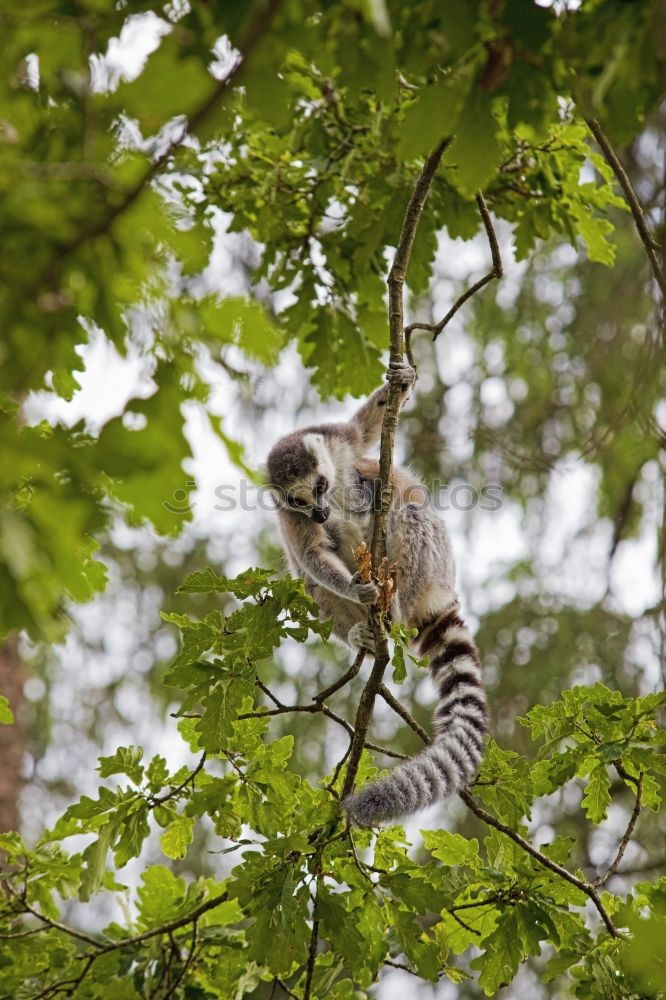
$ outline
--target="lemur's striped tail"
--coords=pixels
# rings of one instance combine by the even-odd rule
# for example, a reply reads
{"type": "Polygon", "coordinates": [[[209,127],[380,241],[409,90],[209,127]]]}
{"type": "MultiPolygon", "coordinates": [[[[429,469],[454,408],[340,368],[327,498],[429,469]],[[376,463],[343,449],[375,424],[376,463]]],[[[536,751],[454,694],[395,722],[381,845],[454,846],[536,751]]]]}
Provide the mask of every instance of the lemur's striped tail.
{"type": "Polygon", "coordinates": [[[395,767],[388,776],[367,786],[344,802],[353,821],[360,825],[369,826],[418,811],[463,788],[471,781],[483,756],[484,740],[488,727],[487,705],[482,685],[479,653],[459,613],[457,604],[421,626],[416,642],[421,654],[431,656],[430,666],[439,691],[439,699],[434,715],[434,738],[431,745],[411,759],[395,767]]]}

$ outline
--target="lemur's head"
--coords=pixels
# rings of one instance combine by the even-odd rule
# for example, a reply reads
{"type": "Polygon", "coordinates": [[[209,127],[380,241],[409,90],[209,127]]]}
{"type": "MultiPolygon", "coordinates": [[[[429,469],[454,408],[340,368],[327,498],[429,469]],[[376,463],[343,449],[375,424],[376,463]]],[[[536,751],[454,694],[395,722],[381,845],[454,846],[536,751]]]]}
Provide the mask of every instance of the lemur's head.
{"type": "Polygon", "coordinates": [[[289,435],[278,442],[270,452],[267,461],[268,478],[277,502],[281,508],[307,516],[317,523],[324,523],[330,515],[330,507],[326,498],[335,481],[335,466],[323,435],[315,432],[301,431],[289,435]]]}

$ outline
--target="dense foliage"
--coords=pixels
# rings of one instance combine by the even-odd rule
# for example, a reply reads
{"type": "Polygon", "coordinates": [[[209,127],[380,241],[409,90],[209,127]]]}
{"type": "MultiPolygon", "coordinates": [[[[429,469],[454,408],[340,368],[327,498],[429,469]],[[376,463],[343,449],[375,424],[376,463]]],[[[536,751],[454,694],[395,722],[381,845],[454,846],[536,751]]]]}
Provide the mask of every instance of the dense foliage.
{"type": "MultiPolygon", "coordinates": [[[[663,87],[659,3],[585,0],[577,10],[507,0],[503,3],[358,0],[317,5],[301,0],[154,5],[43,1],[0,11],[8,71],[0,84],[0,209],[3,217],[1,394],[0,632],[21,630],[36,642],[54,642],[66,631],[70,602],[85,602],[105,586],[105,566],[95,555],[113,517],[175,535],[186,520],[166,504],[190,454],[183,405],[209,394],[201,362],[233,344],[243,358],[267,369],[293,344],[321,397],[367,394],[381,380],[388,341],[386,275],[414,183],[430,150],[448,138],[417,233],[407,277],[419,370],[433,370],[421,334],[446,335],[431,302],[439,239],[488,236],[498,277],[493,218],[510,227],[525,277],[510,307],[498,305],[489,286],[469,304],[477,390],[484,378],[504,374],[518,385],[510,423],[476,404],[474,477],[482,483],[494,456],[508,461],[501,474],[529,512],[530,498],[545,491],[556,460],[572,453],[599,470],[598,511],[614,523],[614,550],[640,520],[634,487],[648,463],[663,461],[664,435],[655,422],[655,405],[664,393],[658,292],[664,281],[651,234],[636,235],[612,151],[651,133],[663,87]],[[70,400],[83,364],[78,349],[98,327],[121,352],[136,351],[149,363],[154,388],[93,434],[85,425],[25,421],[24,402],[44,388],[70,400]],[[222,298],[202,282],[219,220],[247,239],[241,288],[222,298]],[[114,71],[111,41],[138,24],[155,45],[137,74],[114,71]],[[617,262],[616,276],[588,299],[555,251],[564,240],[587,257],[578,274],[617,262]],[[547,328],[554,306],[539,290],[545,279],[559,283],[586,331],[610,307],[595,343],[570,322],[547,328]]],[[[482,620],[478,641],[502,692],[516,680],[510,663],[535,649],[561,667],[527,691],[518,752],[491,741],[481,773],[465,802],[474,827],[465,834],[428,830],[415,853],[399,826],[380,832],[348,830],[339,805],[345,757],[324,778],[292,765],[299,718],[354,735],[353,725],[310,689],[297,706],[282,702],[267,681],[278,646],[328,636],[300,582],[259,569],[228,579],[207,568],[187,577],[179,595],[212,595],[215,610],[164,613],[181,634],[181,650],[164,680],[180,703],[178,731],[200,763],[171,774],[164,758],[128,745],[99,760],[99,797],[82,796],[32,847],[14,833],[3,834],[0,997],[362,997],[388,966],[410,970],[415,981],[459,983],[460,996],[495,995],[530,961],[556,996],[619,998],[666,995],[666,972],[653,947],[666,928],[666,887],[662,881],[613,883],[637,823],[659,844],[663,694],[642,694],[623,669],[632,623],[609,606],[565,607],[534,588],[534,566],[515,564],[510,573],[524,588],[482,620]],[[566,832],[533,841],[528,827],[562,789],[582,790],[566,832]],[[198,830],[212,828],[224,878],[176,874],[198,830]],[[579,846],[613,809],[624,821],[606,862],[592,874],[579,846]],[[103,913],[112,898],[123,898],[126,918],[95,931],[64,913],[73,898],[103,913]],[[608,660],[607,682],[563,688],[575,668],[608,660]],[[126,899],[122,868],[141,855],[141,877],[126,899]],[[144,842],[157,827],[162,858],[147,864],[144,842]]],[[[442,384],[434,379],[416,399],[424,419],[407,427],[414,460],[428,476],[438,473],[442,384]]],[[[393,681],[413,683],[420,668],[404,657],[397,633],[393,681]]],[[[356,781],[376,774],[376,745],[367,744],[356,781]]],[[[244,456],[221,422],[214,425],[236,463],[244,456]]],[[[663,599],[648,617],[664,638],[663,599]]],[[[0,722],[12,725],[12,713],[0,699],[0,722]]]]}

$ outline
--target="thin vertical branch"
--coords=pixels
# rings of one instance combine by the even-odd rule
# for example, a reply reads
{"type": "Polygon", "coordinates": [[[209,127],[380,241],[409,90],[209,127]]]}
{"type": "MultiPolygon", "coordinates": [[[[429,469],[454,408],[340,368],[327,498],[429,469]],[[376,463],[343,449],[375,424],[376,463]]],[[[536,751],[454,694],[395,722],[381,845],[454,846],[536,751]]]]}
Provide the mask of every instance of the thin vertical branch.
{"type": "Polygon", "coordinates": [[[632,836],[642,808],[643,774],[640,774],[638,780],[634,807],[624,834],[621,839],[615,858],[604,873],[591,884],[596,888],[602,886],[615,874],[621,862],[629,842],[632,836]]]}
{"type": "Polygon", "coordinates": [[[192,923],[191,939],[188,954],[180,972],[165,994],[164,995],[164,1000],[169,1000],[176,995],[176,992],[180,984],[184,981],[187,974],[194,961],[197,945],[197,922],[196,918],[192,923]]]}
{"type": "MultiPolygon", "coordinates": [[[[391,362],[402,362],[404,353],[404,285],[418,224],[437,170],[450,139],[445,137],[427,158],[416,182],[406,210],[394,260],[388,277],[390,356],[391,362]]],[[[383,617],[378,608],[374,608],[370,617],[375,639],[375,657],[371,674],[360,697],[342,793],[343,799],[351,794],[372,717],[375,699],[380,688],[389,658],[387,638],[383,626],[383,617]]],[[[386,552],[386,530],[388,515],[392,500],[392,478],[394,443],[398,420],[401,393],[398,385],[391,382],[382,427],[379,470],[380,480],[380,506],[375,515],[371,551],[375,572],[386,552]]]]}
{"type": "Polygon", "coordinates": [[[643,244],[654,275],[662,294],[666,299],[666,282],[658,254],[660,247],[651,233],[642,207],[628,175],[615,151],[602,130],[598,120],[587,118],[586,123],[594,137],[622,189],[634,219],[637,231],[643,244]]]}
{"type": "Polygon", "coordinates": [[[319,935],[319,919],[313,916],[313,920],[307,960],[305,984],[303,994],[303,1000],[310,1000],[311,996],[312,982],[317,951],[319,935]]]}
{"type": "MultiPolygon", "coordinates": [[[[660,600],[658,618],[661,670],[662,682],[666,687],[666,471],[662,477],[661,496],[661,527],[658,540],[658,553],[660,577],[660,600]]],[[[662,456],[662,464],[665,461],[662,456]]]]}
{"type": "MultiPolygon", "coordinates": [[[[402,362],[404,353],[404,285],[416,233],[426,200],[444,152],[450,142],[450,138],[444,138],[428,157],[417,180],[407,207],[395,256],[388,278],[390,349],[390,362],[402,362]]],[[[391,384],[382,427],[380,454],[381,507],[375,518],[371,548],[373,565],[376,569],[385,553],[386,525],[392,498],[392,471],[394,444],[399,412],[400,390],[398,384],[391,384]]]]}

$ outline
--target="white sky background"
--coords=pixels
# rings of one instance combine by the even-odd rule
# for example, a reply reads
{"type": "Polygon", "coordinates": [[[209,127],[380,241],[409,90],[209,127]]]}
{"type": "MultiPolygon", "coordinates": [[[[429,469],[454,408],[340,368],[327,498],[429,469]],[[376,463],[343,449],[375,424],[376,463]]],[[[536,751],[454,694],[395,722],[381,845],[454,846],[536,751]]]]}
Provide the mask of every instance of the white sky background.
{"type": "MultiPolygon", "coordinates": [[[[612,528],[607,521],[590,526],[594,514],[595,470],[573,460],[563,463],[552,478],[540,551],[534,554],[520,507],[506,495],[500,512],[449,512],[446,517],[458,563],[458,575],[472,626],[476,617],[508,600],[507,585],[499,579],[505,566],[523,557],[538,557],[546,590],[585,607],[599,600],[608,586],[607,557],[612,528]]],[[[109,595],[74,611],[76,627],[63,646],[52,692],[54,727],[52,742],[26,795],[27,826],[52,822],[59,810],[44,800],[39,781],[77,770],[81,792],[93,793],[98,784],[87,744],[71,747],[81,703],[94,702],[96,688],[150,666],[150,655],[136,651],[137,638],[159,614],[159,591],[147,591],[141,608],[117,586],[112,588],[114,615],[109,621],[109,595]],[[77,634],[104,635],[104,649],[90,660],[77,634]]],[[[208,540],[213,563],[217,552],[229,575],[256,562],[255,540],[265,526],[278,535],[272,515],[266,511],[216,511],[215,489],[222,485],[239,486],[241,476],[197,403],[187,407],[186,433],[194,453],[173,493],[195,480],[193,519],[184,535],[208,540]]],[[[82,387],[70,403],[46,393],[34,396],[26,404],[27,419],[62,420],[70,425],[83,417],[92,431],[123,410],[129,397],[150,394],[151,384],[145,360],[135,348],[123,359],[98,330],[82,350],[86,371],[77,375],[82,387]]],[[[303,397],[308,378],[294,349],[288,348],[274,371],[253,378],[253,394],[276,405],[259,425],[248,426],[241,416],[238,384],[215,365],[209,366],[212,389],[208,409],[224,418],[224,432],[244,445],[250,465],[261,466],[273,441],[293,428],[294,410],[303,397]]],[[[618,608],[636,617],[659,599],[655,521],[659,499],[657,483],[643,485],[653,499],[641,537],[621,543],[611,574],[612,594],[618,608]]],[[[131,683],[119,687],[118,707],[131,725],[113,719],[100,721],[100,753],[111,753],[119,743],[142,743],[147,757],[160,752],[173,767],[192,760],[171,719],[160,721],[131,683]]],[[[448,392],[448,420],[464,427],[469,421],[469,393],[464,378],[472,363],[472,353],[464,331],[464,307],[436,346],[438,370],[461,381],[448,392]]],[[[451,302],[452,281],[487,269],[487,247],[482,239],[467,244],[442,238],[437,270],[448,277],[434,286],[435,314],[443,313],[451,302]]],[[[160,23],[151,16],[134,18],[120,42],[110,44],[106,60],[114,75],[135,75],[143,58],[155,45],[160,23]]],[[[232,267],[234,237],[225,235],[221,217],[207,276],[210,285],[223,295],[239,293],[232,267]]],[[[297,422],[347,418],[359,403],[321,403],[311,389],[297,422]]],[[[510,260],[508,227],[499,227],[506,273],[498,292],[494,287],[485,292],[511,298],[523,268],[510,260]]],[[[401,1000],[407,987],[413,996],[414,979],[393,970],[385,978],[378,994],[385,1000],[401,1000]]],[[[151,543],[150,530],[118,529],[118,541],[142,559],[151,543]]],[[[287,670],[306,671],[316,684],[317,663],[295,644],[284,658],[287,670]]],[[[443,824],[440,806],[407,825],[414,838],[419,828],[443,824]]],[[[419,997],[450,1000],[458,995],[455,987],[421,987],[419,997]]],[[[499,379],[488,379],[483,402],[502,405],[504,391],[499,379]]],[[[644,691],[659,687],[659,667],[645,655],[644,691]]],[[[538,995],[527,971],[512,996],[538,995]]],[[[132,884],[144,862],[125,868],[122,879],[132,884]]],[[[45,694],[37,679],[29,682],[28,694],[37,700],[45,694]]],[[[224,356],[230,364],[247,369],[247,361],[232,352],[224,356]]],[[[471,445],[466,434],[460,431],[460,459],[471,445]]],[[[148,861],[158,861],[157,852],[150,846],[148,861]]],[[[398,442],[398,459],[409,460],[398,442]]],[[[623,818],[610,816],[612,829],[623,818]]],[[[381,709],[376,727],[381,740],[381,709]]],[[[169,656],[166,646],[157,654],[169,656]]]]}

